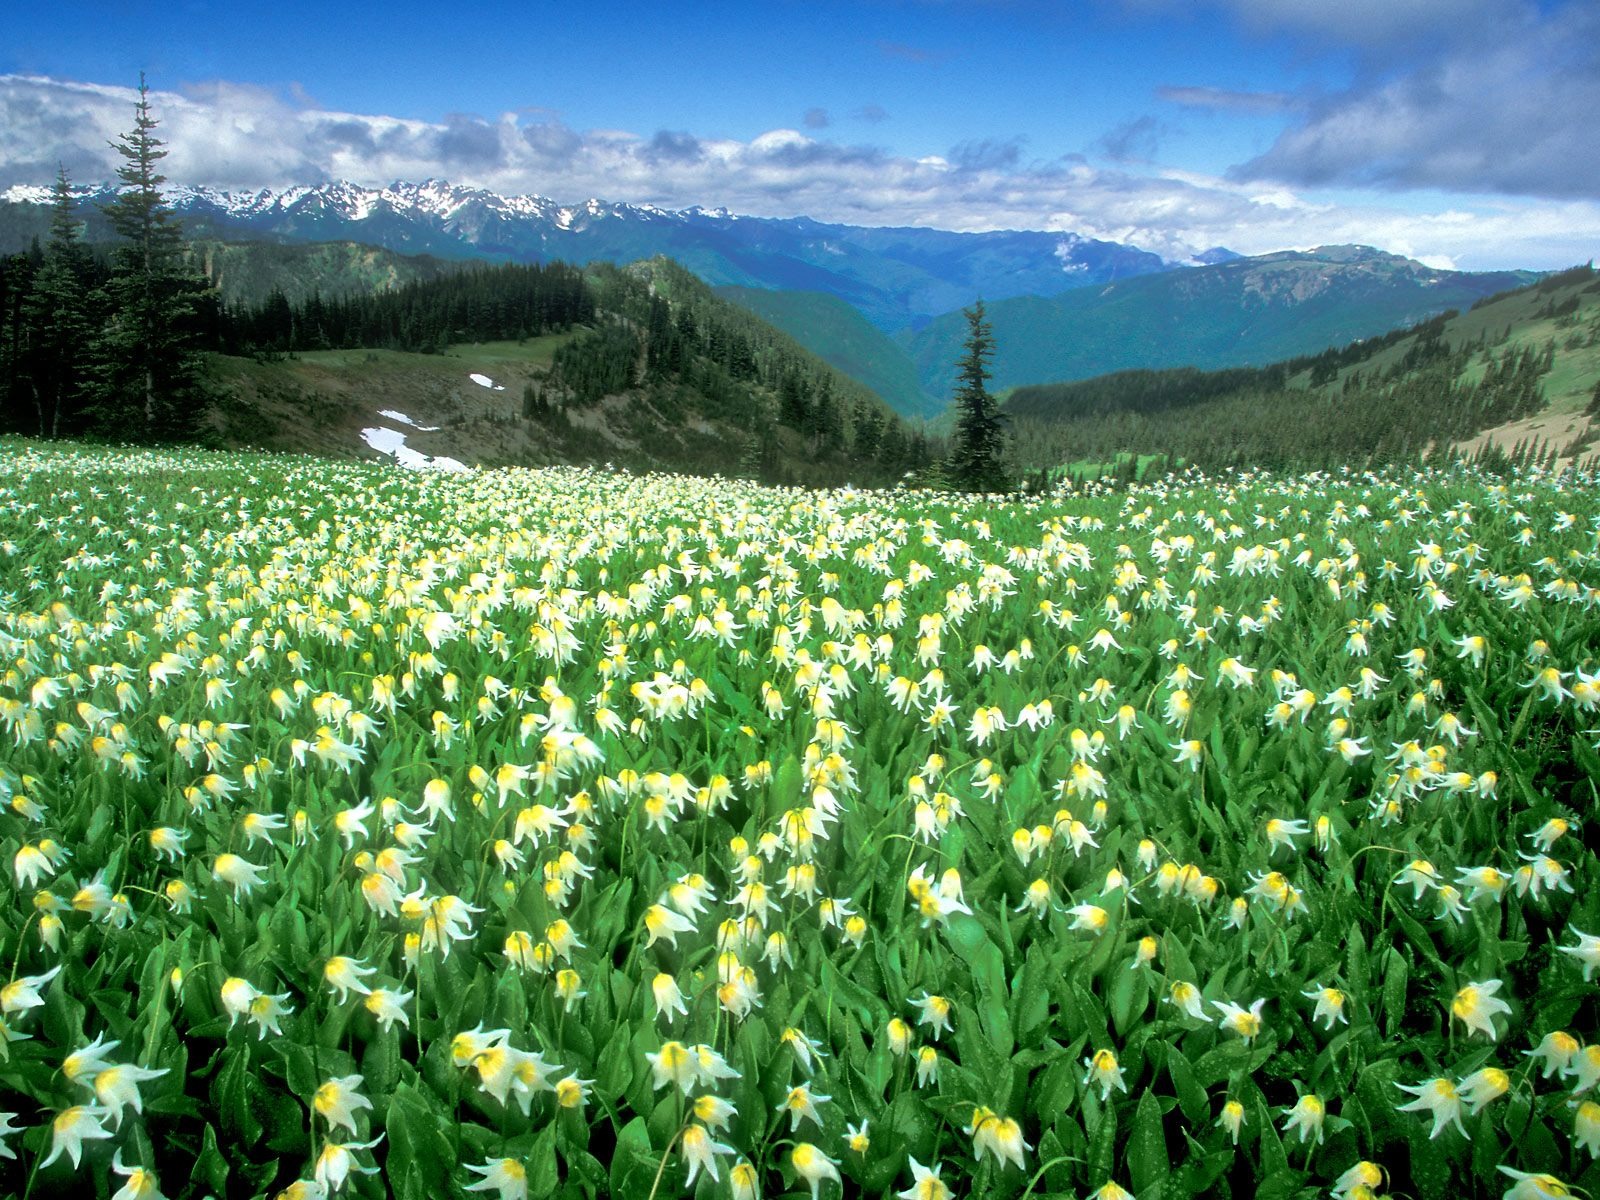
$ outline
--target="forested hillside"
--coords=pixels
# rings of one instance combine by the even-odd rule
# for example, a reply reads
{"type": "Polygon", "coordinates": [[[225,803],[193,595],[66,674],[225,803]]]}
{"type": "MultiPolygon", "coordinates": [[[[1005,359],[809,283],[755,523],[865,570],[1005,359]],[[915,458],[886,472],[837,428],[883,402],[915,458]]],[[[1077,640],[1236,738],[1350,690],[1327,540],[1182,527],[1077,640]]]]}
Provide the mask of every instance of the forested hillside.
{"type": "Polygon", "coordinates": [[[1483,300],[1466,313],[1453,312],[1384,336],[1260,368],[1120,372],[1078,382],[1016,388],[1006,402],[1020,465],[1045,469],[1064,463],[1121,463],[1130,470],[1140,454],[1210,466],[1305,467],[1406,460],[1456,449],[1485,458],[1573,462],[1591,453],[1600,400],[1600,276],[1588,265],[1483,300]]]}
{"type": "MultiPolygon", "coordinates": [[[[277,292],[259,304],[222,307],[216,314],[215,347],[223,355],[281,365],[275,372],[231,371],[248,404],[296,387],[291,359],[330,350],[382,351],[390,375],[398,354],[434,356],[487,343],[541,343],[541,353],[526,357],[511,377],[522,381],[512,410],[501,400],[493,409],[495,461],[612,461],[635,466],[714,471],[784,482],[886,482],[927,463],[931,452],[925,438],[912,432],[877,398],[759,319],[717,297],[693,275],[666,259],[621,268],[607,264],[479,267],[378,292],[295,302],[277,292]],[[522,436],[507,437],[506,423],[522,427],[522,436]]],[[[388,393],[360,388],[359,360],[341,360],[348,376],[307,386],[377,410],[388,393]]],[[[239,419],[236,412],[224,419],[229,438],[293,444],[293,431],[273,430],[277,420],[239,419]]]]}
{"type": "Polygon", "coordinates": [[[944,409],[948,396],[931,396],[921,388],[914,365],[902,347],[867,320],[863,313],[841,299],[828,293],[729,286],[715,288],[716,294],[753,313],[799,341],[836,368],[876,392],[898,413],[911,418],[934,417],[944,409]]]}

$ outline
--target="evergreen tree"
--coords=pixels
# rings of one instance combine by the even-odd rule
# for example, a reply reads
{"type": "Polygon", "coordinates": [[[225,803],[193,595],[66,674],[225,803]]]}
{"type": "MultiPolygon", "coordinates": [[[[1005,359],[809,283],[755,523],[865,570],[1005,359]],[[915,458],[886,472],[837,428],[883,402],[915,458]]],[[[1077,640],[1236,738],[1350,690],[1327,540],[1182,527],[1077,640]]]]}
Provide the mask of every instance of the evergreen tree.
{"type": "Polygon", "coordinates": [[[190,440],[197,436],[210,398],[203,383],[194,327],[197,303],[206,285],[185,270],[182,232],[160,189],[165,180],[156,167],[168,152],[154,134],[158,123],[151,114],[147,87],[142,73],[133,129],[110,144],[124,161],[117,173],[122,185],[117,198],[103,209],[115,230],[125,241],[114,253],[106,294],[111,312],[95,347],[94,423],[100,432],[142,440],[190,440]]]}
{"type": "Polygon", "coordinates": [[[984,318],[984,303],[980,300],[971,308],[962,311],[970,326],[963,354],[957,365],[958,386],[954,399],[956,414],[949,476],[954,485],[965,490],[988,492],[1007,490],[1002,463],[1004,419],[986,385],[992,374],[987,365],[994,351],[992,330],[984,318]]]}
{"type": "Polygon", "coordinates": [[[23,254],[0,257],[0,430],[15,431],[27,428],[29,424],[25,415],[23,356],[27,343],[23,318],[26,301],[31,291],[33,270],[23,254]]]}
{"type": "Polygon", "coordinates": [[[63,167],[52,190],[52,209],[49,242],[24,307],[24,323],[28,344],[24,372],[28,391],[32,398],[37,434],[51,438],[72,430],[77,424],[84,385],[84,350],[91,327],[87,298],[88,257],[81,242],[70,187],[63,167]]]}

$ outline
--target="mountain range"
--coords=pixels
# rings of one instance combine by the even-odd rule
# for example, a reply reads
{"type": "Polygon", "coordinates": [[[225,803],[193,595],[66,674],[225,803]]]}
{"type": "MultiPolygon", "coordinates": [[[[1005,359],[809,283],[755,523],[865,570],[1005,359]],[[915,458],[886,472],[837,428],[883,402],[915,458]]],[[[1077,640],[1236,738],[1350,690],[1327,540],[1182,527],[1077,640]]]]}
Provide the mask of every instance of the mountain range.
{"type": "MultiPolygon", "coordinates": [[[[1180,263],[1122,244],[1060,232],[1018,231],[962,233],[920,228],[871,228],[748,216],[697,208],[679,211],[593,200],[571,206],[538,196],[512,197],[432,180],[373,188],[337,183],[248,192],[176,187],[168,195],[226,298],[258,297],[266,289],[365,290],[439,276],[474,261],[622,263],[660,256],[672,258],[836,367],[875,390],[903,415],[926,418],[943,410],[967,325],[958,311],[982,296],[995,334],[994,388],[1075,379],[1123,369],[1258,365],[1381,334],[1537,278],[1532,272],[1448,272],[1362,246],[1337,246],[1244,258],[1220,248],[1180,263]]],[[[48,228],[48,189],[18,186],[0,193],[0,253],[22,248],[48,228]]],[[[79,190],[90,241],[112,237],[98,208],[113,191],[108,185],[79,190]]]]}
{"type": "MultiPolygon", "coordinates": [[[[376,189],[345,183],[245,192],[186,187],[169,189],[167,197],[193,237],[298,242],[353,241],[412,255],[504,261],[628,262],[663,255],[674,259],[710,284],[821,292],[844,299],[885,332],[915,326],[970,303],[975,296],[1047,295],[1168,269],[1174,264],[1128,245],[1055,232],[1019,231],[960,233],[924,228],[874,228],[736,215],[723,210],[671,210],[597,200],[567,206],[540,196],[512,196],[431,180],[376,189]]],[[[20,248],[47,228],[48,188],[16,186],[0,193],[0,251],[20,248]]],[[[110,184],[78,190],[91,241],[103,233],[97,206],[114,194],[110,184]]],[[[1218,249],[1207,260],[1229,255],[1218,249]]]]}

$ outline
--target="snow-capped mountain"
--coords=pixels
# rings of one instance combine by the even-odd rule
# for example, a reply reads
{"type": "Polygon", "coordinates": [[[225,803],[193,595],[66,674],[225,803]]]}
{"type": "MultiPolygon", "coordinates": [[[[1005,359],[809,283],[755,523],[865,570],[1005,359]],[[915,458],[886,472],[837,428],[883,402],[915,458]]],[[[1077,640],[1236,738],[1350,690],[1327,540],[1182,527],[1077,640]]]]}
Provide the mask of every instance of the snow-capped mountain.
{"type": "MultiPolygon", "coordinates": [[[[240,240],[363,242],[404,253],[508,261],[628,261],[665,253],[713,284],[824,292],[846,300],[885,331],[915,326],[982,297],[991,300],[1030,294],[1043,296],[1176,267],[1139,248],[1059,232],[1021,231],[962,233],[920,228],[878,228],[825,224],[805,218],[778,219],[740,216],[721,209],[671,210],[592,199],[568,206],[542,196],[508,196],[434,180],[373,188],[342,182],[255,191],[228,191],[189,187],[169,189],[168,198],[194,234],[240,240]]],[[[0,193],[0,210],[32,209],[35,225],[50,195],[47,188],[17,186],[0,193]]],[[[94,228],[95,204],[109,198],[111,186],[81,189],[82,210],[94,228]]],[[[0,235],[30,222],[0,219],[0,235]]]]}

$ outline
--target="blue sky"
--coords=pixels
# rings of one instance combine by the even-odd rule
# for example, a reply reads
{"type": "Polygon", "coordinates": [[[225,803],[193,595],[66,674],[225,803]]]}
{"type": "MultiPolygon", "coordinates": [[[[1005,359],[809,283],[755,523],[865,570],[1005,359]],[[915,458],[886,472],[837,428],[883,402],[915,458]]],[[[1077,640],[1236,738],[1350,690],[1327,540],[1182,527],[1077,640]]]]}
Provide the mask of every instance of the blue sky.
{"type": "Polygon", "coordinates": [[[1360,240],[1443,264],[1554,267],[1591,258],[1600,242],[1600,135],[1585,114],[1600,111],[1600,12],[1589,2],[1503,0],[828,0],[693,4],[535,3],[472,6],[194,3],[23,4],[0,43],[0,186],[44,181],[59,159],[82,181],[108,174],[103,136],[127,125],[127,88],[145,69],[173,152],[167,166],[174,182],[248,188],[346,178],[369,185],[425,176],[572,201],[587,197],[879,224],[1059,228],[1130,241],[1175,256],[1220,244],[1246,251],[1360,240]]]}

